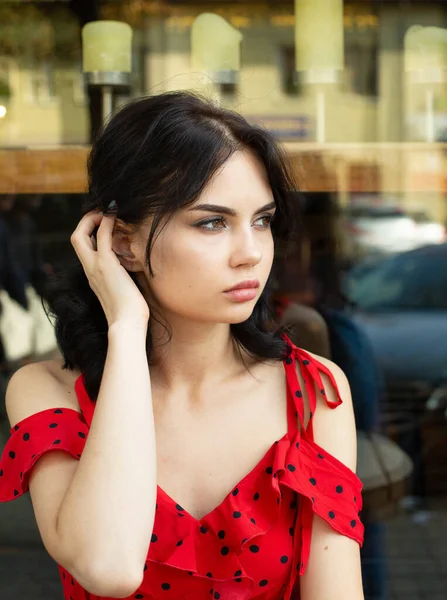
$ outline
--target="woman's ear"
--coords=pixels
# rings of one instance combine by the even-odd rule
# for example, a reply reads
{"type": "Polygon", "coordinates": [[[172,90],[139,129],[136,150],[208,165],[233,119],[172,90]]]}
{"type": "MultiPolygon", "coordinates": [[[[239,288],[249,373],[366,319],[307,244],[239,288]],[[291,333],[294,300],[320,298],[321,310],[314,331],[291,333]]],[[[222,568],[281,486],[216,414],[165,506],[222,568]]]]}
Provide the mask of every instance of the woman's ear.
{"type": "Polygon", "coordinates": [[[134,253],[135,239],[134,240],[135,234],[129,226],[121,223],[116,222],[112,238],[112,249],[120,261],[122,265],[126,270],[135,272],[141,270],[138,258],[134,253]]]}

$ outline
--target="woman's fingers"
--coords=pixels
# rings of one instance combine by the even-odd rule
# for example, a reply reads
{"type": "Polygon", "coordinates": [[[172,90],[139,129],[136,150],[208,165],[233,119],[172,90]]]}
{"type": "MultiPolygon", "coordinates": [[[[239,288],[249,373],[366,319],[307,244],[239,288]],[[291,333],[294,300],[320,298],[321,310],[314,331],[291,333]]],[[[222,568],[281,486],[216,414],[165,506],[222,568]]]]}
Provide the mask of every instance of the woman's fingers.
{"type": "Polygon", "coordinates": [[[76,228],[72,234],[70,240],[83,266],[88,261],[92,252],[96,250],[94,241],[92,239],[93,232],[100,224],[103,217],[102,213],[95,211],[91,211],[82,217],[76,228]]]}
{"type": "Polygon", "coordinates": [[[105,253],[103,252],[112,251],[112,240],[114,227],[116,219],[116,215],[104,215],[96,235],[97,246],[98,252],[105,253]]]}

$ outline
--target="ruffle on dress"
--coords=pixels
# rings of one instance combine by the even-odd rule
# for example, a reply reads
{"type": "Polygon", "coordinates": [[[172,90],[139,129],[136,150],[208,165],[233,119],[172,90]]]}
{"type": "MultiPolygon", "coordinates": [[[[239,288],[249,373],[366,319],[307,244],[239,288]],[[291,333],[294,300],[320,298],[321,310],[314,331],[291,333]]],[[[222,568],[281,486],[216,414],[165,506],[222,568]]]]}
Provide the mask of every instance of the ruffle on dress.
{"type": "Polygon", "coordinates": [[[11,428],[8,441],[0,458],[0,502],[5,502],[15,499],[28,491],[29,475],[36,462],[47,452],[58,450],[66,452],[78,460],[84,448],[89,429],[81,414],[73,409],[61,408],[43,410],[24,419],[11,428]]]}

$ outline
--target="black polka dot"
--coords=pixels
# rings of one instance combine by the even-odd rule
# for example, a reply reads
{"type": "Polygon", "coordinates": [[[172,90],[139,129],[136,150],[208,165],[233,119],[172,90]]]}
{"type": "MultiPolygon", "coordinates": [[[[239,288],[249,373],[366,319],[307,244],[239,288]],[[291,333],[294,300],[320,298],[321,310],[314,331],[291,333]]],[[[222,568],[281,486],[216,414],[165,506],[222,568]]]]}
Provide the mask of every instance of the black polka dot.
{"type": "Polygon", "coordinates": [[[138,594],[133,597],[136,599],[143,599],[144,597],[142,594],[138,594]]]}
{"type": "Polygon", "coordinates": [[[158,539],[157,535],[153,534],[152,534],[151,538],[151,542],[153,543],[158,541],[158,539]]]}
{"type": "Polygon", "coordinates": [[[306,359],[307,360],[303,360],[303,365],[307,365],[311,362],[310,361],[306,359]]]}
{"type": "Polygon", "coordinates": [[[356,520],[352,520],[350,523],[351,527],[355,527],[356,525],[356,520]]]}
{"type": "Polygon", "coordinates": [[[193,572],[189,571],[188,570],[188,575],[192,576],[193,574],[193,572]]]}
{"type": "Polygon", "coordinates": [[[292,358],[288,357],[287,357],[285,362],[286,362],[287,365],[289,365],[293,363],[293,362],[292,358]]]}
{"type": "Polygon", "coordinates": [[[229,551],[229,548],[227,546],[223,546],[221,549],[221,554],[224,556],[228,555],[229,551]]]}
{"type": "Polygon", "coordinates": [[[313,417],[313,413],[314,412],[310,411],[309,419],[311,420],[313,417]]]}
{"type": "Polygon", "coordinates": [[[19,494],[18,490],[15,489],[14,492],[14,496],[18,496],[19,494]]]}
{"type": "Polygon", "coordinates": [[[314,487],[316,484],[316,479],[314,478],[310,478],[309,481],[314,487]]]}
{"type": "Polygon", "coordinates": [[[298,398],[302,398],[302,392],[301,390],[298,390],[295,392],[295,396],[298,398]]]}
{"type": "Polygon", "coordinates": [[[14,459],[16,455],[14,451],[10,451],[9,453],[9,457],[12,459],[14,459]]]}
{"type": "Polygon", "coordinates": [[[205,526],[201,526],[200,528],[200,532],[203,534],[207,533],[208,531],[208,530],[205,526]]]}
{"type": "Polygon", "coordinates": [[[51,423],[49,426],[49,428],[55,428],[59,425],[56,423],[51,423]]]}
{"type": "Polygon", "coordinates": [[[322,395],[325,395],[325,391],[326,390],[322,389],[320,391],[322,395]]]}
{"type": "Polygon", "coordinates": [[[65,580],[66,579],[66,575],[65,572],[62,572],[63,579],[65,580]]]}
{"type": "Polygon", "coordinates": [[[145,572],[148,568],[148,567],[147,563],[145,563],[144,570],[145,572]]]}
{"type": "Polygon", "coordinates": [[[259,546],[257,545],[251,545],[249,548],[250,552],[255,553],[259,552],[259,546]]]}
{"type": "Polygon", "coordinates": [[[0,469],[0,476],[3,476],[3,471],[4,470],[0,469]]]}
{"type": "Polygon", "coordinates": [[[340,485],[339,484],[336,488],[336,492],[340,494],[341,493],[343,492],[343,487],[340,485]]]}
{"type": "Polygon", "coordinates": [[[295,528],[291,527],[289,529],[289,534],[292,536],[294,536],[294,529],[295,528]]]}
{"type": "Polygon", "coordinates": [[[320,453],[318,453],[318,456],[320,459],[324,459],[325,458],[324,455],[323,455],[320,453]]]}
{"type": "Polygon", "coordinates": [[[241,570],[237,570],[234,574],[235,577],[238,577],[242,575],[242,571],[241,570]]]}
{"type": "Polygon", "coordinates": [[[336,518],[335,517],[335,513],[333,511],[329,511],[328,516],[332,519],[336,518]]]}
{"type": "Polygon", "coordinates": [[[281,557],[280,560],[281,563],[284,564],[288,562],[288,557],[285,555],[281,557]]]}
{"type": "Polygon", "coordinates": [[[250,518],[250,521],[254,524],[256,524],[256,522],[254,518],[250,518]]]}
{"type": "Polygon", "coordinates": [[[311,498],[312,503],[315,503],[315,499],[316,498],[312,497],[311,498]]]}
{"type": "Polygon", "coordinates": [[[177,511],[184,511],[183,507],[181,505],[177,504],[176,503],[175,507],[177,511]]]}
{"type": "Polygon", "coordinates": [[[220,598],[220,594],[217,592],[215,592],[214,595],[215,600],[219,600],[220,598]]]}
{"type": "Polygon", "coordinates": [[[296,469],[296,468],[293,464],[289,464],[288,463],[287,468],[290,472],[294,472],[296,469]]]}
{"type": "Polygon", "coordinates": [[[75,579],[71,578],[71,585],[74,586],[74,580],[75,579]]]}
{"type": "Polygon", "coordinates": [[[177,516],[180,517],[185,517],[186,515],[182,513],[177,513],[177,516]]]}
{"type": "Polygon", "coordinates": [[[223,530],[221,530],[218,532],[218,536],[220,539],[224,539],[225,537],[225,531],[223,530]]]}
{"type": "Polygon", "coordinates": [[[85,433],[81,432],[78,432],[78,435],[79,437],[84,439],[86,437],[85,433]]]}
{"type": "Polygon", "coordinates": [[[266,468],[265,472],[268,474],[272,474],[273,470],[271,466],[270,466],[266,468]]]}
{"type": "Polygon", "coordinates": [[[237,511],[233,512],[233,517],[236,518],[240,518],[241,516],[241,512],[237,511]]]}
{"type": "Polygon", "coordinates": [[[209,572],[207,574],[206,572],[206,576],[209,578],[212,578],[212,574],[213,573],[209,572]]]}
{"type": "Polygon", "coordinates": [[[232,491],[232,495],[235,496],[239,493],[239,489],[237,488],[236,488],[232,491]]]}
{"type": "Polygon", "coordinates": [[[357,501],[356,497],[354,497],[354,503],[358,502],[357,501]]]}
{"type": "Polygon", "coordinates": [[[53,443],[53,445],[57,445],[61,443],[61,441],[59,438],[57,441],[56,439],[53,443]]]}
{"type": "Polygon", "coordinates": [[[166,591],[170,589],[170,587],[171,587],[169,583],[163,583],[162,585],[161,583],[161,588],[166,591]]]}
{"type": "Polygon", "coordinates": [[[264,580],[266,579],[262,580],[261,580],[259,584],[261,587],[265,587],[268,583],[268,580],[264,580]]]}
{"type": "Polygon", "coordinates": [[[56,409],[55,411],[54,409],[54,414],[62,414],[63,412],[63,410],[61,409],[56,409]]]}
{"type": "Polygon", "coordinates": [[[25,433],[23,436],[23,440],[26,441],[28,441],[30,439],[30,435],[29,433],[25,433]]]}
{"type": "Polygon", "coordinates": [[[248,538],[244,538],[242,541],[242,545],[246,543],[244,542],[246,542],[248,538]]]}
{"type": "Polygon", "coordinates": [[[297,443],[295,444],[297,449],[299,448],[300,444],[299,442],[295,442],[297,443]]]}
{"type": "Polygon", "coordinates": [[[19,427],[18,425],[15,425],[14,428],[15,431],[18,431],[19,427]]]}
{"type": "Polygon", "coordinates": [[[182,539],[181,541],[180,539],[176,544],[177,547],[181,546],[183,543],[182,539]]]}
{"type": "Polygon", "coordinates": [[[253,499],[256,501],[259,500],[260,495],[259,492],[256,492],[254,495],[253,499]]]}

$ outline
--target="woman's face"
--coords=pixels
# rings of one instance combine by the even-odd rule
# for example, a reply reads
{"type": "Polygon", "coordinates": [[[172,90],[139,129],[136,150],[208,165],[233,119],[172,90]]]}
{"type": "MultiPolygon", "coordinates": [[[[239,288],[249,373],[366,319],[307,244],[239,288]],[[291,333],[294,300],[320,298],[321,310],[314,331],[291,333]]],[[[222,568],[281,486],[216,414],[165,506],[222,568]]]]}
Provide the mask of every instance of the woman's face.
{"type": "MultiPolygon", "coordinates": [[[[238,323],[249,318],[265,286],[272,266],[274,246],[270,223],[275,211],[274,199],[263,164],[250,153],[238,151],[234,154],[212,180],[195,203],[177,212],[155,240],[151,254],[152,277],[145,266],[144,274],[150,292],[167,317],[176,315],[191,320],[203,322],[238,323]],[[243,282],[248,282],[244,290],[228,293],[230,289],[243,282]]],[[[144,238],[138,246],[143,251],[147,243],[149,228],[149,224],[138,233],[144,238]]]]}

